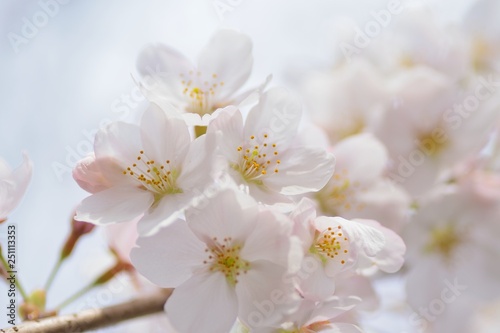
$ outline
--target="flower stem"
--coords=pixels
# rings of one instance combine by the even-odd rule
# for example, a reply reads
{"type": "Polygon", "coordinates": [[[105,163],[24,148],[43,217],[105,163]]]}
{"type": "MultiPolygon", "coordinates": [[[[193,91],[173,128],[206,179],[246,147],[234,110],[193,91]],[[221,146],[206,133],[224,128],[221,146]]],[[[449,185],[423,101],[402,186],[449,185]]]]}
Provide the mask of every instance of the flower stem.
{"type": "Polygon", "coordinates": [[[56,311],[58,312],[62,309],[78,299],[79,298],[97,286],[93,281],[91,284],[89,284],[83,288],[78,291],[60,304],[60,305],[56,307],[56,311]]]}
{"type": "Polygon", "coordinates": [[[63,260],[61,257],[60,257],[57,262],[53,268],[45,285],[44,290],[47,291],[48,291],[52,284],[62,264],[63,260]]]}

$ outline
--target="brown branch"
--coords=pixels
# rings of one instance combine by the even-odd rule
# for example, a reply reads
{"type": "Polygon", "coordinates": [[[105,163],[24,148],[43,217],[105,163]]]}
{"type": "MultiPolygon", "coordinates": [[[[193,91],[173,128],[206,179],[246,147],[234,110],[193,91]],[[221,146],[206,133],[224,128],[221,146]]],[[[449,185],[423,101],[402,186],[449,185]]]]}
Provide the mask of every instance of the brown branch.
{"type": "Polygon", "coordinates": [[[116,305],[100,309],[86,310],[76,314],[53,317],[25,323],[5,329],[0,329],[0,333],[59,333],[80,332],[109,326],[127,320],[156,313],[162,312],[166,301],[173,291],[172,289],[165,289],[155,294],[141,297],[116,305]]]}

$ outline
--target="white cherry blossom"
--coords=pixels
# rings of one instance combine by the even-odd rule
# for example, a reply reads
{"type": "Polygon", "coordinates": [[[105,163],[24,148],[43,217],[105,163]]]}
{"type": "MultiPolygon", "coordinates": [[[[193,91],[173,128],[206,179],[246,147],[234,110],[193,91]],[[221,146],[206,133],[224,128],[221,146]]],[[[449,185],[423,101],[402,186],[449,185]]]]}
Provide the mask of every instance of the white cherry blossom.
{"type": "Polygon", "coordinates": [[[160,223],[168,224],[176,214],[187,206],[194,195],[200,194],[211,179],[211,174],[213,142],[210,136],[203,136],[192,142],[187,126],[183,120],[167,116],[165,112],[153,104],[143,115],[140,126],[119,122],[113,123],[97,133],[95,141],[95,160],[86,160],[78,165],[75,175],[82,187],[95,192],[83,201],[77,209],[76,219],[99,224],[105,224],[131,221],[138,217],[142,217],[138,225],[139,231],[143,233],[153,232],[160,223]]]}
{"type": "Polygon", "coordinates": [[[132,251],[132,261],[140,273],[159,286],[176,288],[166,304],[166,311],[174,327],[181,332],[201,332],[212,333],[229,332],[237,317],[245,326],[257,329],[269,323],[276,323],[283,317],[282,304],[272,304],[273,308],[264,313],[257,305],[271,302],[274,291],[279,290],[284,304],[292,287],[282,283],[289,270],[292,222],[284,216],[259,207],[252,198],[238,191],[228,189],[221,192],[209,200],[209,204],[200,209],[189,209],[186,213],[187,222],[179,220],[150,237],[139,238],[138,247],[132,251]]]}
{"type": "Polygon", "coordinates": [[[237,92],[247,80],[251,72],[253,63],[251,40],[244,34],[228,29],[220,29],[212,38],[199,55],[196,65],[179,52],[166,45],[161,44],[151,45],[145,48],[140,55],[137,62],[138,69],[143,77],[142,90],[150,101],[162,106],[172,104],[180,110],[201,115],[209,114],[218,108],[233,104],[237,104],[250,94],[252,90],[236,95],[237,92]]]}
{"type": "Polygon", "coordinates": [[[259,102],[250,112],[244,124],[240,110],[230,106],[209,124],[207,133],[218,134],[219,152],[227,161],[227,168],[237,183],[245,187],[254,198],[265,203],[271,203],[289,201],[286,196],[300,194],[317,191],[323,187],[331,176],[334,168],[334,157],[323,149],[296,145],[294,141],[301,116],[301,105],[298,99],[284,89],[274,88],[263,94],[259,102]]]}

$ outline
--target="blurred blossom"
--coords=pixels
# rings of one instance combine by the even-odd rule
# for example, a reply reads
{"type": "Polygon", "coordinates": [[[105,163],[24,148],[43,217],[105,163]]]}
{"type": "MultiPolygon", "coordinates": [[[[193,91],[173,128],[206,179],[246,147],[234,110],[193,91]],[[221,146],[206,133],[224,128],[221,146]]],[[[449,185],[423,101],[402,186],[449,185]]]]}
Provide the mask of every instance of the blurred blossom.
{"type": "Polygon", "coordinates": [[[0,158],[0,223],[5,221],[10,213],[15,209],[23,197],[32,176],[32,163],[28,156],[24,154],[22,164],[16,169],[12,170],[7,163],[0,158]]]}

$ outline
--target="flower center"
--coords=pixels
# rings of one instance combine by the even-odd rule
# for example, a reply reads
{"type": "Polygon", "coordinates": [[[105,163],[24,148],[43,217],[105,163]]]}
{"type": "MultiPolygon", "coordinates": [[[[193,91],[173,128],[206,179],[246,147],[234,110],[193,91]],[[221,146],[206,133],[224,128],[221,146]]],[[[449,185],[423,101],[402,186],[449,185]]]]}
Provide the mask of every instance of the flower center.
{"type": "Polygon", "coordinates": [[[262,185],[262,178],[270,174],[275,174],[279,172],[278,166],[281,164],[281,160],[277,158],[279,154],[276,143],[270,144],[268,141],[268,135],[264,133],[261,144],[258,142],[255,135],[250,135],[250,141],[243,146],[237,147],[237,150],[240,154],[240,160],[238,164],[233,165],[233,168],[241,173],[244,179],[249,182],[251,181],[262,185]]]}
{"type": "Polygon", "coordinates": [[[463,240],[461,236],[453,226],[451,223],[443,227],[433,229],[431,233],[431,239],[425,248],[426,252],[436,252],[442,254],[444,258],[448,260],[452,258],[451,257],[452,253],[456,248],[463,240]]]}
{"type": "Polygon", "coordinates": [[[142,149],[136,159],[138,161],[127,167],[123,172],[124,175],[132,177],[140,183],[142,187],[158,195],[180,193],[183,191],[176,186],[176,180],[179,174],[179,171],[171,167],[171,161],[167,160],[163,162],[152,160],[147,157],[142,149]]]}
{"type": "MultiPolygon", "coordinates": [[[[416,142],[418,145],[419,149],[423,151],[427,156],[431,157],[436,157],[444,151],[447,145],[447,140],[444,140],[443,138],[436,135],[434,131],[429,133],[421,133],[418,137],[416,142]]],[[[435,127],[438,128],[440,127],[435,127]]]]}
{"type": "Polygon", "coordinates": [[[342,231],[342,227],[340,226],[335,227],[329,227],[325,230],[317,235],[316,239],[309,251],[311,253],[319,257],[321,261],[325,264],[328,260],[333,259],[340,262],[340,264],[344,265],[349,257],[348,250],[349,245],[349,241],[342,231]]]}
{"type": "Polygon", "coordinates": [[[359,211],[363,210],[365,206],[363,203],[357,203],[356,196],[358,192],[364,190],[360,186],[359,181],[351,182],[348,174],[348,170],[344,169],[340,172],[336,172],[331,179],[328,185],[323,190],[318,193],[319,202],[323,211],[328,213],[333,216],[342,215],[341,212],[352,211],[354,210],[359,211]]]}
{"type": "Polygon", "coordinates": [[[219,89],[224,86],[224,81],[217,81],[217,74],[214,74],[208,79],[203,80],[201,72],[190,71],[186,74],[180,73],[181,83],[183,87],[183,93],[190,101],[186,111],[201,114],[201,115],[213,112],[216,108],[220,107],[216,103],[215,99],[219,89]]]}
{"type": "Polygon", "coordinates": [[[208,255],[208,259],[203,262],[205,264],[210,266],[210,271],[215,272],[221,272],[225,277],[227,281],[230,285],[235,286],[238,282],[238,277],[241,273],[246,274],[250,266],[250,263],[240,258],[239,254],[241,250],[241,246],[234,244],[231,237],[225,238],[220,243],[215,236],[211,246],[206,248],[205,251],[208,255]]]}

